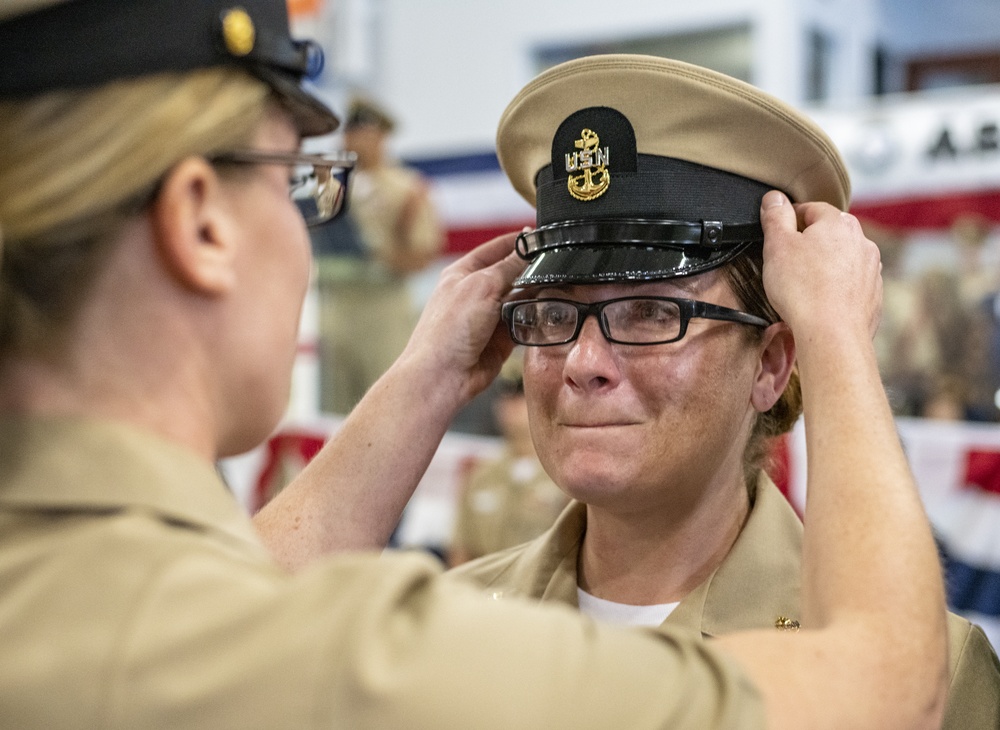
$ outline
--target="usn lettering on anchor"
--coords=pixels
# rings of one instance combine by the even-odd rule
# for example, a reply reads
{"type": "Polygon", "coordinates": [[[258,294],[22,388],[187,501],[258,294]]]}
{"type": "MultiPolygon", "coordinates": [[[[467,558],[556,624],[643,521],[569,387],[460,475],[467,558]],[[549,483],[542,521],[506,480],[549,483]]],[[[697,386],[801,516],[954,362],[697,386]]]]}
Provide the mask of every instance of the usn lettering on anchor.
{"type": "Polygon", "coordinates": [[[574,146],[580,151],[565,154],[566,170],[570,174],[567,181],[568,192],[577,200],[586,201],[596,199],[608,189],[610,182],[610,174],[606,168],[610,163],[610,150],[608,146],[601,149],[598,134],[586,128],[581,131],[581,138],[574,141],[574,146]],[[574,175],[577,170],[581,174],[574,175]]]}

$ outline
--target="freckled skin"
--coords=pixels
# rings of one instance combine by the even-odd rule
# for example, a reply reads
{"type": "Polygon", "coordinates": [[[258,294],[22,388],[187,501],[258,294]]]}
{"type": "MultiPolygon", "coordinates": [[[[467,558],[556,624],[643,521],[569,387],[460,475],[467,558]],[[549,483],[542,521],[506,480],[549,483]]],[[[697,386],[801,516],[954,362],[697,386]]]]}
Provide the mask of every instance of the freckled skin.
{"type": "MultiPolygon", "coordinates": [[[[621,513],[659,509],[689,509],[713,490],[742,488],[742,455],[755,414],[751,401],[751,387],[759,365],[759,348],[755,347],[740,324],[707,320],[691,319],[686,336],[680,342],[649,346],[629,346],[607,343],[591,316],[576,342],[556,347],[526,348],[525,386],[531,420],[532,437],[546,470],[571,497],[621,513]]],[[[718,270],[692,277],[664,282],[559,287],[540,290],[537,296],[556,296],[587,302],[637,294],[687,297],[739,308],[739,303],[718,270]]]]}

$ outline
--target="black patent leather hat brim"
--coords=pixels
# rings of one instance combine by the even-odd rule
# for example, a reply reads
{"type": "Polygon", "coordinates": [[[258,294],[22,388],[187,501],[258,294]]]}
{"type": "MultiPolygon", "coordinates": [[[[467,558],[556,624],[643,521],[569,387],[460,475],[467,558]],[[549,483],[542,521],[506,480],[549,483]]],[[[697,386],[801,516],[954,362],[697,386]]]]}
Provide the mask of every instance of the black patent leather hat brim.
{"type": "Polygon", "coordinates": [[[258,64],[251,67],[252,72],[269,85],[282,104],[291,115],[302,137],[322,136],[334,132],[340,125],[339,119],[323,102],[303,88],[300,81],[288,74],[258,64]]]}
{"type": "Polygon", "coordinates": [[[532,259],[523,273],[514,283],[515,287],[568,284],[593,284],[613,282],[652,281],[687,276],[718,268],[740,254],[750,244],[746,243],[722,250],[687,247],[683,249],[613,245],[574,246],[540,252],[532,259]]]}

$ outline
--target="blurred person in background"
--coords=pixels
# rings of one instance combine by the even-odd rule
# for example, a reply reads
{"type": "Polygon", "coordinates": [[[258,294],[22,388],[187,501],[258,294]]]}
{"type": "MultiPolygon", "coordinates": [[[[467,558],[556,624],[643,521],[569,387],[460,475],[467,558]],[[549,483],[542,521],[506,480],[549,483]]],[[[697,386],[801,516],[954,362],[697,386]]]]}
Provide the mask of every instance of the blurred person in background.
{"type": "Polygon", "coordinates": [[[900,232],[879,226],[869,221],[863,224],[866,234],[879,245],[883,263],[883,316],[875,340],[881,374],[895,412],[898,416],[921,417],[933,412],[938,417],[950,414],[962,420],[972,416],[971,402],[978,378],[975,368],[977,344],[972,305],[963,294],[970,280],[964,273],[950,271],[940,267],[929,267],[917,274],[907,272],[908,241],[900,232]]]}
{"type": "Polygon", "coordinates": [[[934,265],[915,273],[907,273],[905,264],[908,242],[901,234],[866,222],[865,227],[882,251],[884,286],[883,319],[876,337],[881,372],[895,412],[902,416],[932,417],[953,416],[959,420],[996,420],[997,409],[994,402],[997,381],[990,362],[992,306],[990,292],[995,290],[996,274],[984,256],[989,227],[986,221],[976,215],[960,215],[950,229],[950,238],[958,263],[955,269],[934,265]]]}
{"type": "Polygon", "coordinates": [[[569,500],[549,478],[540,464],[531,439],[523,380],[523,350],[518,347],[504,365],[497,380],[492,407],[503,441],[503,451],[499,456],[470,464],[459,486],[456,521],[447,561],[452,566],[529,541],[548,529],[569,500]]]}
{"type": "Polygon", "coordinates": [[[964,213],[956,216],[950,227],[950,236],[956,247],[959,258],[959,273],[961,296],[967,309],[973,309],[981,304],[984,298],[995,292],[1000,281],[1000,272],[996,271],[996,266],[988,260],[988,241],[992,226],[991,222],[980,214],[972,213],[964,213]]]}
{"type": "MultiPolygon", "coordinates": [[[[537,207],[538,229],[520,235],[517,249],[530,261],[503,313],[514,341],[526,347],[524,377],[532,437],[544,469],[573,500],[549,532],[532,542],[457,567],[450,575],[479,584],[488,595],[560,602],[606,622],[653,627],[683,627],[709,638],[740,629],[793,630],[802,624],[801,521],[762,468],[769,438],[788,431],[805,408],[810,492],[818,455],[814,433],[826,424],[801,386],[795,359],[804,369],[812,335],[781,319],[766,289],[772,279],[760,203],[773,187],[789,194],[805,232],[829,225],[828,246],[811,249],[825,267],[849,239],[838,225],[861,235],[860,224],[846,213],[850,184],[842,158],[826,134],[802,114],[753,87],[712,71],[667,59],[623,54],[587,57],[556,66],[529,83],[505,109],[498,131],[498,157],[514,188],[537,207]]],[[[952,729],[994,728],[1000,718],[1000,666],[982,630],[952,613],[949,617],[951,690],[945,726],[952,729]]],[[[863,473],[847,476],[851,453],[837,458],[839,480],[868,479],[863,473]]],[[[855,296],[847,281],[837,296],[855,296]]],[[[832,327],[836,313],[822,315],[832,327]]]]}
{"type": "Polygon", "coordinates": [[[412,331],[418,314],[408,286],[410,276],[424,269],[438,257],[444,244],[444,231],[428,191],[428,185],[419,172],[392,159],[387,145],[397,123],[387,111],[372,100],[358,96],[350,102],[344,133],[344,148],[357,156],[346,214],[331,224],[315,229],[313,236],[320,307],[320,349],[321,409],[329,413],[347,414],[402,351],[412,331]]]}
{"type": "Polygon", "coordinates": [[[968,372],[968,397],[967,418],[978,421],[1000,421],[1000,321],[1000,299],[997,294],[1000,280],[995,263],[988,261],[986,256],[991,226],[990,222],[980,215],[968,214],[957,217],[951,228],[952,238],[959,250],[961,266],[960,271],[960,282],[962,301],[968,312],[970,321],[969,329],[968,350],[965,354],[965,361],[968,372]]]}
{"type": "Polygon", "coordinates": [[[904,328],[912,318],[915,305],[915,293],[905,271],[906,242],[904,237],[895,230],[862,219],[862,226],[867,237],[878,245],[882,262],[883,302],[881,321],[874,340],[880,373],[893,411],[897,416],[912,416],[916,414],[917,405],[913,398],[913,376],[907,363],[897,356],[897,344],[904,328]]]}
{"type": "Polygon", "coordinates": [[[894,288],[893,305],[893,327],[882,336],[884,344],[883,375],[887,385],[897,394],[898,415],[921,416],[927,407],[928,402],[941,394],[938,389],[942,382],[949,382],[948,390],[953,396],[962,391],[961,403],[956,404],[964,420],[974,376],[973,363],[976,346],[972,312],[966,305],[961,293],[961,281],[958,274],[941,268],[929,268],[914,279],[909,279],[894,288]]]}
{"type": "Polygon", "coordinates": [[[967,420],[969,398],[967,385],[964,379],[954,376],[942,375],[931,380],[920,413],[920,417],[934,420],[957,421],[967,420]]]}

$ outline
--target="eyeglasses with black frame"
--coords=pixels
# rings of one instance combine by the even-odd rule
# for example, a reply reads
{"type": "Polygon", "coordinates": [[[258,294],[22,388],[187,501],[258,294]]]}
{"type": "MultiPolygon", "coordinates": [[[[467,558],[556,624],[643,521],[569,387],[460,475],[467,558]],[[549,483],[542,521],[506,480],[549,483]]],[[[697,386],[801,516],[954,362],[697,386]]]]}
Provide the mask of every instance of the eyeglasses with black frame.
{"type": "Polygon", "coordinates": [[[505,303],[502,308],[502,316],[515,343],[535,347],[560,345],[574,341],[578,336],[587,317],[593,314],[597,319],[602,333],[609,342],[630,345],[655,345],[678,341],[685,336],[689,319],[698,318],[728,321],[764,328],[772,324],[765,319],[748,313],[701,301],[678,298],[641,296],[618,298],[590,303],[554,298],[522,300],[505,303]]]}
{"type": "Polygon", "coordinates": [[[210,157],[212,164],[273,164],[290,166],[291,170],[289,181],[289,195],[301,211],[307,226],[313,227],[334,219],[346,209],[348,181],[356,159],[354,153],[327,155],[269,152],[254,150],[238,150],[210,157]]]}

